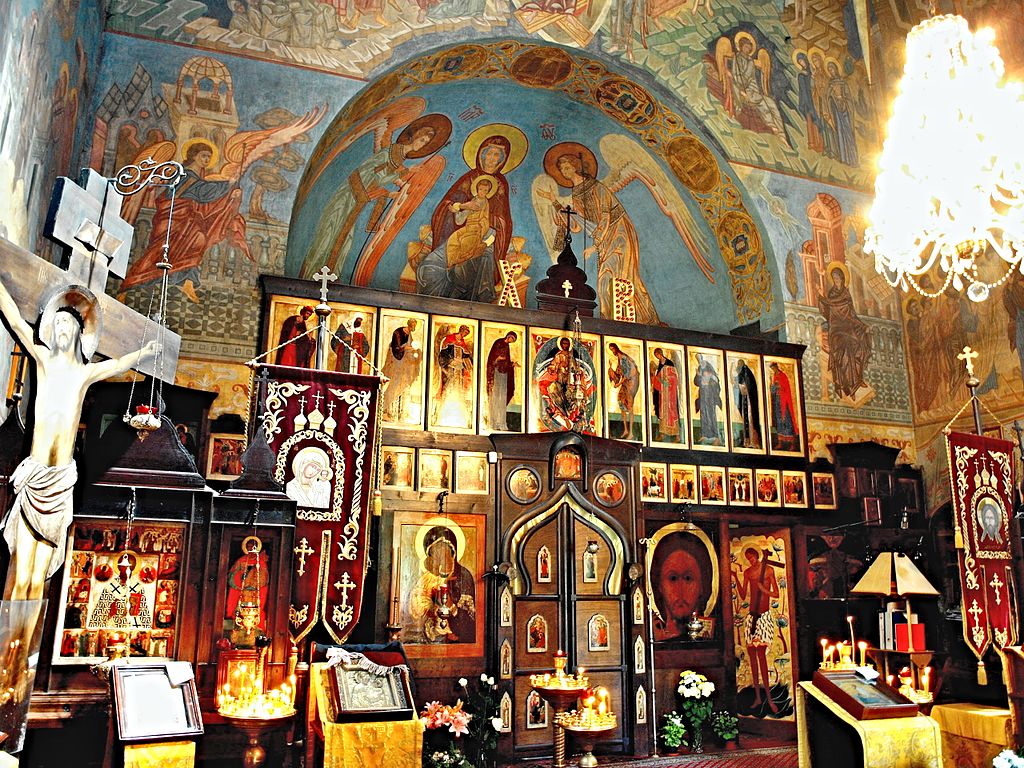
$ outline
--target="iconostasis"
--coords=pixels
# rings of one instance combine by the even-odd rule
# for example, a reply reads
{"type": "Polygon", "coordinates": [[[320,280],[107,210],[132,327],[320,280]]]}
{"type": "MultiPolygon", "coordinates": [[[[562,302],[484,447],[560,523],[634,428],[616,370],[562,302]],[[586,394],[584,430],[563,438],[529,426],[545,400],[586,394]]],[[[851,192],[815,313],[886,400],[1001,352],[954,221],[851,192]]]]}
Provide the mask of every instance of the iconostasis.
{"type": "MultiPolygon", "coordinates": [[[[570,670],[583,665],[593,681],[608,688],[620,724],[606,744],[615,752],[647,754],[656,712],[672,708],[675,677],[685,665],[705,668],[742,715],[791,725],[795,657],[793,570],[789,527],[812,512],[836,509],[833,473],[811,471],[807,461],[799,346],[758,338],[723,336],[589,318],[574,336],[569,318],[560,314],[338,286],[329,291],[330,369],[388,376],[382,399],[381,483],[383,503],[377,624],[398,626],[422,696],[442,699],[468,662],[486,667],[502,688],[502,737],[511,753],[527,757],[551,751],[554,712],[531,690],[529,675],[552,670],[554,651],[565,650],[570,670]]],[[[318,287],[308,282],[265,277],[264,351],[310,329],[318,287]]],[[[312,346],[296,363],[311,364],[312,346]]]]}

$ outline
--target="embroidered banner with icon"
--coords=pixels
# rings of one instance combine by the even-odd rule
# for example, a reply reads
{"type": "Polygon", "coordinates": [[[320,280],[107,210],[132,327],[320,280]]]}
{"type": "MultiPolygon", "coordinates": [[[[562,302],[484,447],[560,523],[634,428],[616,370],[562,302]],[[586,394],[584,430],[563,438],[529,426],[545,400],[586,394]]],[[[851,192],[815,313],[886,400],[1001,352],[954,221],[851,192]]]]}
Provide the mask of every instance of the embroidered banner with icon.
{"type": "Polygon", "coordinates": [[[269,380],[260,419],[269,444],[276,457],[274,477],[297,504],[293,580],[289,620],[292,641],[296,643],[311,633],[313,638],[343,643],[359,620],[368,547],[374,476],[379,378],[353,374],[267,365],[269,380]]]}
{"type": "Polygon", "coordinates": [[[963,632],[965,641],[979,660],[991,644],[1001,647],[1017,644],[1017,611],[1010,537],[1010,517],[1013,507],[1014,472],[1011,442],[983,436],[952,432],[946,437],[952,492],[955,539],[957,545],[962,596],[963,632]]]}

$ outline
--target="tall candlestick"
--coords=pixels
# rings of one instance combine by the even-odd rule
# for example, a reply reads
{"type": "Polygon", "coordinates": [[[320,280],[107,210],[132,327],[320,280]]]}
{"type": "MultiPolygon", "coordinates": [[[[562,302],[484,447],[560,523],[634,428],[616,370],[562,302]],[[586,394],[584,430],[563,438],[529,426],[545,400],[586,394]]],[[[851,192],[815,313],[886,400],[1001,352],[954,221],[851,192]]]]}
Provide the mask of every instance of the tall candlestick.
{"type": "Polygon", "coordinates": [[[849,625],[850,632],[851,650],[857,646],[854,633],[854,617],[851,615],[847,615],[846,619],[849,625]]]}

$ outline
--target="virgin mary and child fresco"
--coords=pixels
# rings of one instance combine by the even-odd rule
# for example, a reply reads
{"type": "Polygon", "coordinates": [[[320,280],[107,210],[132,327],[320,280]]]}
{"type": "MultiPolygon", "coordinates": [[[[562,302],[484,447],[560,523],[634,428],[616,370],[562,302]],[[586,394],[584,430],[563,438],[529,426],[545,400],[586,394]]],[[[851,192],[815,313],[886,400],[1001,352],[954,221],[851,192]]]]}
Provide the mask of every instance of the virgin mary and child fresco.
{"type": "Polygon", "coordinates": [[[510,191],[506,175],[522,161],[526,147],[526,136],[513,126],[495,124],[481,127],[469,135],[463,147],[463,154],[470,169],[455,182],[436,207],[431,218],[429,246],[421,241],[419,258],[415,254],[409,259],[415,270],[417,292],[421,294],[493,303],[496,297],[495,292],[497,261],[505,257],[511,241],[513,226],[509,197],[510,191]]]}

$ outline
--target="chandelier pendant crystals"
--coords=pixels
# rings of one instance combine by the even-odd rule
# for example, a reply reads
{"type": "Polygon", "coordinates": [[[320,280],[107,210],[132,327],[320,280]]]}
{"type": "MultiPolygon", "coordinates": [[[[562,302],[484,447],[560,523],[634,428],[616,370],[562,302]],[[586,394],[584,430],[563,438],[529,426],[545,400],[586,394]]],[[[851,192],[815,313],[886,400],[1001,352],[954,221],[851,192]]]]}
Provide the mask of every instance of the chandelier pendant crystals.
{"type": "Polygon", "coordinates": [[[1003,83],[1004,68],[990,29],[972,33],[964,17],[939,14],[920,23],[908,34],[906,65],[887,130],[865,237],[864,251],[875,256],[875,267],[894,288],[914,289],[926,297],[937,297],[950,286],[977,302],[985,301],[992,289],[1008,280],[1024,256],[1024,144],[1018,134],[1024,122],[1024,89],[1020,83],[1003,83]]]}

